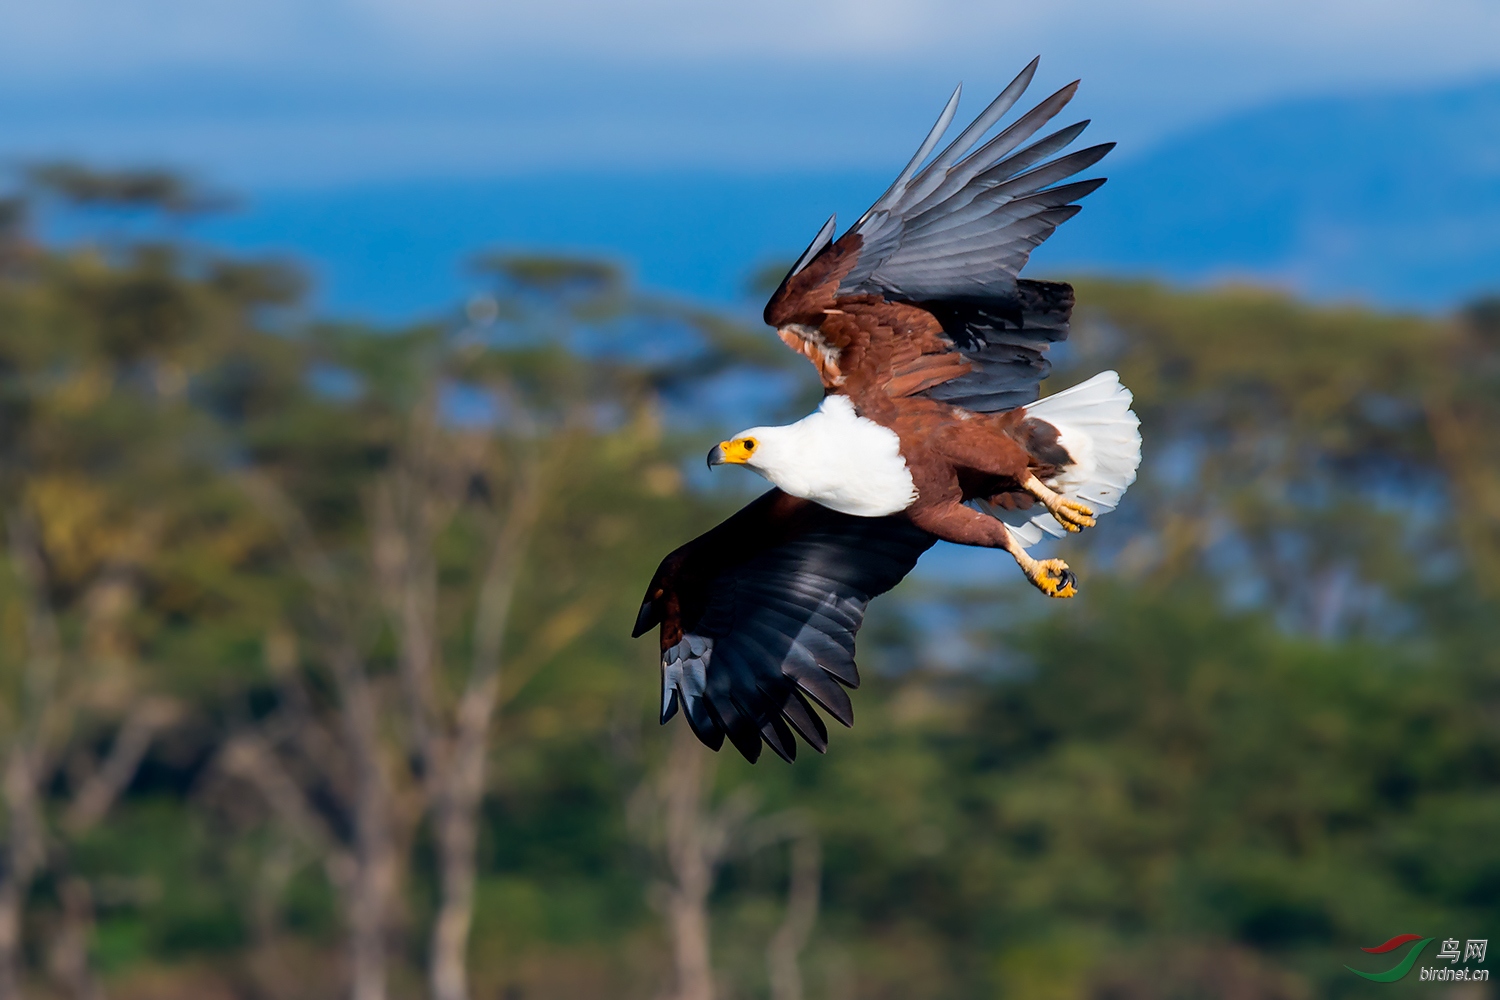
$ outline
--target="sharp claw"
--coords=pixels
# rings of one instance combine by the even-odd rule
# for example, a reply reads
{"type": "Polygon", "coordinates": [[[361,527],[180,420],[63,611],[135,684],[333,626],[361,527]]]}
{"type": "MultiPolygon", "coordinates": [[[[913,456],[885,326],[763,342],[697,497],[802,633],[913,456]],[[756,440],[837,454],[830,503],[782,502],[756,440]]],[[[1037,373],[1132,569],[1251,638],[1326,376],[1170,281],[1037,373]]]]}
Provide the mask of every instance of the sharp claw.
{"type": "Polygon", "coordinates": [[[1077,593],[1077,582],[1076,575],[1069,569],[1064,569],[1057,573],[1058,584],[1055,591],[1051,596],[1058,598],[1070,598],[1077,593]]]}
{"type": "Polygon", "coordinates": [[[1077,594],[1077,577],[1062,560],[1047,560],[1037,564],[1037,574],[1030,578],[1034,585],[1046,595],[1055,598],[1071,598],[1077,594]]]}
{"type": "Polygon", "coordinates": [[[1079,532],[1085,527],[1092,527],[1097,522],[1092,518],[1078,516],[1070,512],[1063,513],[1054,515],[1058,521],[1068,532],[1079,532]]]}

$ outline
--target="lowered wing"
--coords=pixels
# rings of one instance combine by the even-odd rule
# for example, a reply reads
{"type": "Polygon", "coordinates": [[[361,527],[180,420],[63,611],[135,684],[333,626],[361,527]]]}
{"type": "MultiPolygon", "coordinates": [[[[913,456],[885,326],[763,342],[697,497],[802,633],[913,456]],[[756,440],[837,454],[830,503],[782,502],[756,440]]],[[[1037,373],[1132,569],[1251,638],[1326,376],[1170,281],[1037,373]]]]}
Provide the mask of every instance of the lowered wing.
{"type": "Polygon", "coordinates": [[[936,539],[900,517],[868,518],[846,515],[772,489],[713,529],[665,557],[649,587],[632,634],[640,636],[654,626],[661,626],[662,680],[661,722],[666,723],[680,708],[700,741],[717,750],[726,736],[750,762],[758,759],[764,742],[786,761],[796,757],[795,733],[821,753],[827,747],[827,730],[814,705],[846,725],[852,725],[852,707],[846,689],[857,687],[859,678],[854,659],[855,641],[868,601],[899,583],[936,539]]]}

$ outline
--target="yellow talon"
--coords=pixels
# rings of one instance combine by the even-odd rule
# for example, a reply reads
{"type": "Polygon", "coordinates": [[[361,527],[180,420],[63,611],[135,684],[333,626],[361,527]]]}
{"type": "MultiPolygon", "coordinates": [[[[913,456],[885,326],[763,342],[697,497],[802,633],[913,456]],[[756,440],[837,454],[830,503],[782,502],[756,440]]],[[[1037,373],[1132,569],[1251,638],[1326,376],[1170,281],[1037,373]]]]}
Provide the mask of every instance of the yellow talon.
{"type": "Polygon", "coordinates": [[[1082,503],[1070,500],[1059,498],[1057,505],[1049,508],[1054,516],[1065,529],[1071,532],[1079,532],[1085,527],[1092,527],[1097,523],[1092,508],[1082,503]]]}
{"type": "Polygon", "coordinates": [[[1075,575],[1063,560],[1057,559],[1037,561],[1027,572],[1028,579],[1040,590],[1049,597],[1062,599],[1074,597],[1077,592],[1077,581],[1075,575]]]}
{"type": "Polygon", "coordinates": [[[1057,521],[1069,532],[1076,532],[1096,524],[1095,513],[1092,507],[1078,501],[1065,498],[1043,483],[1033,475],[1029,475],[1022,483],[1024,489],[1040,500],[1057,521]]]}

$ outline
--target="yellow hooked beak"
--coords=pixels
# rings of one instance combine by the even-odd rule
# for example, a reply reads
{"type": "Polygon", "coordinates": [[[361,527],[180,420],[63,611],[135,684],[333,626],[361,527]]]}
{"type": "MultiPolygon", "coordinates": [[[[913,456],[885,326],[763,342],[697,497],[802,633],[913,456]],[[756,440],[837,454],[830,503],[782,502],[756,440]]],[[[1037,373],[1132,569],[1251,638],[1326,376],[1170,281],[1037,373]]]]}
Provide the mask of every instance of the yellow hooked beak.
{"type": "Polygon", "coordinates": [[[713,447],[708,454],[708,467],[724,464],[744,464],[751,460],[758,445],[757,441],[753,438],[742,438],[721,442],[713,447]]]}

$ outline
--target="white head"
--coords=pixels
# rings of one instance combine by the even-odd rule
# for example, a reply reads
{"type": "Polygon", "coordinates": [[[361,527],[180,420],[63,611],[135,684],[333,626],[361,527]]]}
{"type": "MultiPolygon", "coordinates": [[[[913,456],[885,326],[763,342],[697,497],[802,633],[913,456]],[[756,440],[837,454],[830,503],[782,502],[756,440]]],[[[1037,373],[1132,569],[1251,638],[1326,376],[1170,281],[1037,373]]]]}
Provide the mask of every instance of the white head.
{"type": "Polygon", "coordinates": [[[777,472],[792,472],[798,467],[800,450],[794,433],[789,433],[799,425],[757,427],[743,431],[716,445],[709,451],[708,462],[710,467],[726,464],[744,465],[775,483],[777,472]]]}
{"type": "Polygon", "coordinates": [[[833,509],[863,516],[880,516],[904,509],[915,499],[915,491],[895,433],[858,414],[848,397],[834,395],[826,397],[817,411],[791,425],[752,428],[716,445],[708,454],[708,465],[732,464],[745,465],[791,495],[813,500],[833,509]]]}

